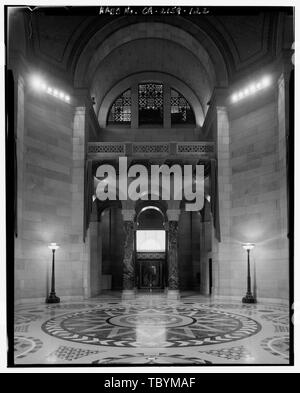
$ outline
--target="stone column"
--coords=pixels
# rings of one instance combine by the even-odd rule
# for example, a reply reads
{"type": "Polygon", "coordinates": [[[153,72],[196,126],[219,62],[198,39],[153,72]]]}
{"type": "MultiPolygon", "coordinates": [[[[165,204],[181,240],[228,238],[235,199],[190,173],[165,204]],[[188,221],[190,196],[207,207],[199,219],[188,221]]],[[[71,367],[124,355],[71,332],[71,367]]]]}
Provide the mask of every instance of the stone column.
{"type": "Polygon", "coordinates": [[[24,208],[23,204],[25,185],[25,167],[24,163],[25,159],[26,147],[24,144],[24,138],[27,139],[25,124],[25,98],[26,100],[25,91],[26,88],[24,78],[16,72],[15,76],[16,92],[16,109],[17,113],[15,123],[15,127],[17,128],[16,137],[17,159],[17,191],[16,189],[17,197],[17,232],[18,236],[15,240],[15,246],[14,250],[15,256],[15,298],[17,299],[22,298],[22,295],[25,285],[24,275],[26,263],[24,256],[23,235],[23,220],[27,214],[27,218],[32,218],[32,215],[24,212],[24,208]]]}
{"type": "Polygon", "coordinates": [[[123,226],[125,237],[124,248],[123,271],[123,288],[122,299],[126,300],[135,298],[135,277],[134,254],[134,219],[135,211],[126,211],[122,211],[124,221],[123,226]]]}
{"type": "Polygon", "coordinates": [[[171,211],[169,210],[167,214],[169,219],[168,256],[168,290],[167,295],[169,299],[180,299],[179,288],[179,277],[178,254],[178,231],[180,211],[171,211]]]}
{"type": "Polygon", "coordinates": [[[292,65],[289,53],[285,55],[278,81],[277,92],[277,117],[278,121],[276,149],[277,149],[277,174],[279,191],[278,200],[276,203],[279,219],[278,221],[280,233],[280,238],[277,239],[274,248],[280,255],[281,288],[285,288],[281,293],[283,298],[288,298],[288,292],[289,284],[288,280],[289,274],[289,238],[290,234],[289,231],[290,227],[289,222],[289,184],[288,180],[289,174],[288,159],[291,154],[289,151],[289,139],[292,138],[292,134],[293,130],[290,130],[289,108],[290,104],[289,100],[290,96],[289,87],[289,82],[292,69],[292,65]]]}
{"type": "Polygon", "coordinates": [[[73,136],[72,140],[73,144],[73,159],[71,175],[71,213],[70,240],[69,259],[73,271],[78,273],[74,276],[72,285],[78,288],[78,291],[86,298],[90,297],[91,293],[90,280],[90,255],[89,238],[90,232],[88,232],[85,244],[82,239],[83,231],[84,203],[84,174],[85,162],[86,140],[86,127],[87,115],[85,95],[84,92],[82,95],[78,94],[76,105],[74,109],[73,132],[73,136]]]}
{"type": "Polygon", "coordinates": [[[239,283],[233,284],[232,279],[228,274],[229,269],[236,271],[238,267],[234,266],[240,263],[234,255],[239,255],[239,250],[234,249],[234,246],[231,241],[231,197],[232,189],[230,151],[230,132],[228,111],[226,106],[222,106],[222,99],[217,96],[216,109],[216,141],[218,165],[218,183],[219,205],[219,214],[221,237],[221,242],[216,241],[215,228],[213,227],[214,238],[212,250],[214,283],[213,288],[213,295],[227,295],[232,293],[232,286],[239,283]]]}
{"type": "Polygon", "coordinates": [[[84,206],[84,190],[85,162],[88,137],[88,123],[90,115],[91,103],[89,92],[85,89],[75,89],[72,101],[74,105],[73,131],[72,140],[73,147],[72,152],[71,191],[71,225],[69,229],[70,235],[70,240],[69,259],[73,274],[72,279],[72,287],[86,298],[91,297],[91,259],[90,236],[93,231],[88,230],[86,238],[84,243],[83,236],[84,206]]]}

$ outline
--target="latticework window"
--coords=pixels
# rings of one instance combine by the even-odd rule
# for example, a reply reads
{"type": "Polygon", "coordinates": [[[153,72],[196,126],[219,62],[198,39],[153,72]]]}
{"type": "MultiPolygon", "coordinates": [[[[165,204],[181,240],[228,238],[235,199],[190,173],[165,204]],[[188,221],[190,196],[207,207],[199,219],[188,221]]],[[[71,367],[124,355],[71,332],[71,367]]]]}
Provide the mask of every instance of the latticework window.
{"type": "Polygon", "coordinates": [[[108,124],[130,124],[131,122],[131,91],[130,89],[126,91],[115,100],[110,109],[108,117],[108,124]]]}
{"type": "Polygon", "coordinates": [[[173,89],[171,89],[171,123],[174,124],[195,124],[195,118],[194,113],[191,107],[188,102],[180,93],[173,89]]]}
{"type": "Polygon", "coordinates": [[[146,84],[139,84],[139,96],[138,100],[139,104],[139,124],[163,124],[163,85],[155,83],[148,83],[146,84]]]}

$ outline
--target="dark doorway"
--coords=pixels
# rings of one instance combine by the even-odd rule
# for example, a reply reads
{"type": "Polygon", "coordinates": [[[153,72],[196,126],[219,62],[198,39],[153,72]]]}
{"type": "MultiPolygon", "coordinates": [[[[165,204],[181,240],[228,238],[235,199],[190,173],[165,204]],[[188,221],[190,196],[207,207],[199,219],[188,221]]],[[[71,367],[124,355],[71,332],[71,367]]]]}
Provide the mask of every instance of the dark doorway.
{"type": "Polygon", "coordinates": [[[135,240],[136,256],[136,276],[137,286],[139,289],[152,291],[153,290],[161,290],[165,288],[166,258],[167,255],[166,250],[167,244],[166,240],[165,221],[164,216],[160,209],[154,206],[150,206],[141,210],[137,217],[137,227],[135,240]]]}

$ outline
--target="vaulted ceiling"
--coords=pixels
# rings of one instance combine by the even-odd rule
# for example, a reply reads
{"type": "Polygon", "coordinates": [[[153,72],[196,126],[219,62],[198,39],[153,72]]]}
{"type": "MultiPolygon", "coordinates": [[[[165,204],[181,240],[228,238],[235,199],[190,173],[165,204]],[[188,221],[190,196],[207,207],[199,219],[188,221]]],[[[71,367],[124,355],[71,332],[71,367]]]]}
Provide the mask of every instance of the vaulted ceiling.
{"type": "Polygon", "coordinates": [[[109,90],[123,79],[133,74],[153,71],[172,76],[189,86],[198,98],[204,113],[214,87],[225,87],[244,73],[272,62],[281,48],[289,46],[292,38],[291,23],[287,25],[286,21],[293,16],[283,12],[262,12],[254,9],[252,14],[240,12],[233,15],[216,13],[212,15],[187,17],[179,16],[121,16],[97,15],[96,8],[89,7],[87,16],[87,9],[66,7],[65,9],[39,9],[32,11],[26,9],[11,12],[11,36],[16,38],[11,40],[11,49],[21,51],[35,66],[66,80],[76,88],[89,88],[97,98],[97,111],[109,90]]]}

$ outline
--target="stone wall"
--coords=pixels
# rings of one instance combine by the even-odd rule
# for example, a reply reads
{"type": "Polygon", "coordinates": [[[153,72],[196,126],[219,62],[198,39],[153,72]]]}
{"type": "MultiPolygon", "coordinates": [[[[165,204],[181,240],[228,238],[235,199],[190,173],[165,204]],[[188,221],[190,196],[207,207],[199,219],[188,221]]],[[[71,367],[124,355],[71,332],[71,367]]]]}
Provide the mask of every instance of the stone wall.
{"type": "Polygon", "coordinates": [[[32,298],[45,298],[49,290],[51,259],[51,252],[47,247],[50,242],[57,242],[62,246],[56,253],[56,287],[58,296],[83,296],[85,287],[83,279],[84,274],[83,263],[87,260],[89,252],[83,242],[82,236],[83,206],[83,185],[84,123],[85,113],[80,112],[76,119],[73,106],[62,102],[48,95],[44,95],[32,90],[28,85],[19,82],[18,95],[18,122],[17,127],[18,143],[18,187],[19,191],[18,210],[18,237],[15,243],[15,299],[19,301],[32,298]]]}
{"type": "Polygon", "coordinates": [[[225,135],[224,130],[224,120],[218,125],[219,139],[219,180],[221,231],[222,242],[217,244],[215,240],[213,253],[214,265],[215,294],[219,295],[242,296],[246,290],[246,253],[242,248],[242,242],[251,242],[256,244],[255,248],[251,251],[252,275],[253,290],[259,299],[264,298],[289,299],[289,263],[287,233],[286,170],[285,157],[282,144],[285,132],[284,125],[284,114],[282,92],[278,92],[275,80],[273,89],[246,104],[241,103],[238,109],[230,108],[230,118],[228,124],[228,135],[229,149],[225,156],[224,151],[226,144],[221,142],[225,135]],[[228,199],[228,206],[224,205],[228,199]]]}
{"type": "Polygon", "coordinates": [[[252,253],[253,271],[257,294],[260,297],[287,298],[289,294],[288,273],[287,227],[286,223],[287,213],[286,197],[281,193],[282,187],[286,188],[286,176],[279,167],[280,162],[278,153],[279,149],[278,126],[278,106],[275,98],[273,102],[268,103],[262,107],[232,121],[231,129],[232,195],[232,228],[231,233],[234,240],[241,241],[249,241],[257,244],[252,253]]]}

